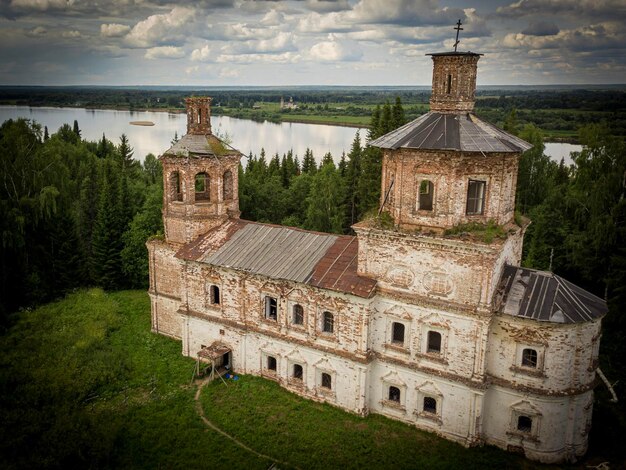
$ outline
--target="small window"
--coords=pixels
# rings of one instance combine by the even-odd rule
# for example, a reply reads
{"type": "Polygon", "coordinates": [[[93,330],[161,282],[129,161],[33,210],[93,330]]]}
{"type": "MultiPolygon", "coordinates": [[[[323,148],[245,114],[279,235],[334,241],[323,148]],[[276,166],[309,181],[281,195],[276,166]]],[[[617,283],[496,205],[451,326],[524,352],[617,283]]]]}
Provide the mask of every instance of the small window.
{"type": "Polygon", "coordinates": [[[195,201],[210,201],[210,181],[209,176],[206,172],[202,172],[195,175],[195,201]]]}
{"type": "Polygon", "coordinates": [[[423,411],[429,413],[436,414],[437,412],[437,403],[435,398],[429,397],[424,397],[423,402],[423,411]]]}
{"type": "Polygon", "coordinates": [[[276,321],[277,319],[277,299],[270,296],[265,296],[265,318],[276,321]]]}
{"type": "Polygon", "coordinates": [[[533,368],[537,368],[538,360],[538,355],[537,351],[533,349],[528,348],[523,350],[522,355],[522,366],[527,367],[533,368]]]}
{"type": "Polygon", "coordinates": [[[183,201],[183,195],[181,178],[179,172],[174,172],[170,174],[170,192],[172,201],[183,201]]]}
{"type": "Polygon", "coordinates": [[[295,304],[293,307],[293,312],[292,323],[295,325],[303,325],[304,313],[303,307],[299,304],[295,304]]]}
{"type": "Polygon", "coordinates": [[[405,330],[405,325],[401,323],[395,322],[393,322],[392,327],[392,343],[402,345],[404,344],[405,330]]]}
{"type": "Polygon", "coordinates": [[[434,186],[432,182],[428,180],[423,180],[420,182],[419,193],[419,210],[432,211],[433,207],[433,194],[434,186]]]}
{"type": "Polygon", "coordinates": [[[427,353],[441,353],[441,333],[434,331],[428,331],[427,348],[427,353]]]}
{"type": "Polygon", "coordinates": [[[449,94],[451,93],[451,86],[452,78],[451,74],[448,74],[447,76],[446,93],[449,94]]]}
{"type": "Polygon", "coordinates": [[[390,386],[389,389],[388,395],[388,399],[391,401],[398,402],[399,404],[401,395],[400,389],[394,386],[390,386]]]}
{"type": "Polygon", "coordinates": [[[517,425],[517,430],[526,433],[530,433],[532,429],[532,418],[522,415],[518,416],[517,425]]]}
{"type": "Polygon", "coordinates": [[[334,331],[334,318],[333,314],[327,311],[326,310],[323,314],[323,332],[329,333],[333,333],[334,331]]]}
{"type": "Polygon", "coordinates": [[[321,376],[321,385],[323,388],[332,389],[332,378],[330,374],[326,373],[322,373],[321,376]]]}
{"type": "Polygon", "coordinates": [[[276,358],[272,356],[268,356],[267,359],[267,369],[272,371],[276,371],[277,369],[277,363],[276,358]]]}
{"type": "Polygon", "coordinates": [[[210,298],[211,304],[219,305],[220,303],[220,291],[218,286],[214,285],[213,284],[210,288],[210,298]]]}
{"type": "Polygon", "coordinates": [[[293,375],[292,377],[297,380],[302,380],[303,378],[303,368],[302,366],[298,364],[294,364],[293,367],[293,375]]]}
{"type": "Polygon", "coordinates": [[[486,185],[485,181],[469,180],[468,187],[466,211],[467,215],[479,215],[483,214],[484,210],[485,187],[486,185]]]}
{"type": "Polygon", "coordinates": [[[233,176],[231,170],[226,170],[223,175],[223,200],[229,200],[233,199],[233,176]]]}

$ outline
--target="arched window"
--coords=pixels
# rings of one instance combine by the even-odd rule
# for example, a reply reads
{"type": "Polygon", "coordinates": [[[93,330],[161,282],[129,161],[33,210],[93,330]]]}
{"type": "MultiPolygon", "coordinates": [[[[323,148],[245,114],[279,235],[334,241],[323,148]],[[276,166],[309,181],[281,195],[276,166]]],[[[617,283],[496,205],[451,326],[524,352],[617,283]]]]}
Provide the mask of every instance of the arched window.
{"type": "Polygon", "coordinates": [[[293,312],[292,323],[296,325],[303,325],[304,311],[302,306],[296,303],[293,307],[293,312]]]}
{"type": "Polygon", "coordinates": [[[395,322],[393,322],[392,327],[392,343],[394,343],[402,345],[404,344],[405,330],[405,325],[401,323],[395,322]]]}
{"type": "Polygon", "coordinates": [[[523,432],[530,433],[532,429],[532,418],[528,417],[529,416],[520,415],[518,418],[517,426],[517,430],[523,432]]]}
{"type": "Polygon", "coordinates": [[[427,352],[430,353],[441,353],[441,333],[434,331],[428,331],[427,352]]]}
{"type": "Polygon", "coordinates": [[[536,350],[528,348],[523,350],[522,355],[522,366],[534,368],[537,368],[538,360],[538,355],[536,350]]]}
{"type": "Polygon", "coordinates": [[[326,373],[322,373],[321,376],[321,386],[328,389],[332,389],[332,378],[330,374],[326,373]]]}
{"type": "Polygon", "coordinates": [[[209,176],[206,172],[202,172],[195,175],[195,201],[210,201],[210,180],[209,176]]]}
{"type": "Polygon", "coordinates": [[[333,333],[334,331],[334,318],[333,314],[327,311],[326,310],[323,314],[323,323],[322,328],[323,332],[329,333],[333,333]]]}
{"type": "Polygon", "coordinates": [[[180,172],[176,171],[171,173],[169,178],[170,188],[170,199],[173,201],[183,201],[182,181],[181,179],[180,172]]]}
{"type": "Polygon", "coordinates": [[[233,199],[233,176],[231,170],[226,170],[223,175],[223,200],[229,200],[233,199]]]}
{"type": "Polygon", "coordinates": [[[212,304],[220,305],[220,291],[218,286],[214,285],[213,284],[210,288],[210,300],[212,304]]]}
{"type": "Polygon", "coordinates": [[[293,367],[293,378],[298,380],[302,380],[303,378],[303,367],[299,364],[294,364],[293,367]]]}
{"type": "Polygon", "coordinates": [[[432,211],[433,207],[433,192],[434,186],[432,182],[428,180],[421,180],[419,188],[419,196],[418,205],[420,210],[432,211]]]}
{"type": "Polygon", "coordinates": [[[389,388],[388,395],[388,399],[391,401],[398,402],[399,404],[401,395],[400,389],[394,386],[390,386],[389,388]]]}
{"type": "Polygon", "coordinates": [[[437,403],[435,398],[429,397],[424,397],[423,404],[423,411],[426,412],[436,414],[437,410],[437,403]]]}
{"type": "Polygon", "coordinates": [[[276,371],[277,369],[277,362],[275,357],[269,356],[267,358],[267,369],[272,371],[276,371]]]}

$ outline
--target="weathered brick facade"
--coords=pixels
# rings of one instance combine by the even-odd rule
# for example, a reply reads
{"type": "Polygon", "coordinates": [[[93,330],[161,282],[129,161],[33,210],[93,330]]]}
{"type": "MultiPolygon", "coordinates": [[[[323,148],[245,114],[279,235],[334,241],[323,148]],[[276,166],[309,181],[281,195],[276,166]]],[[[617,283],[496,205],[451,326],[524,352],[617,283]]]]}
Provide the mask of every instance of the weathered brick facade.
{"type": "MultiPolygon", "coordinates": [[[[353,226],[358,237],[336,237],[239,221],[237,190],[238,153],[220,146],[211,135],[188,135],[162,156],[165,185],[164,205],[165,241],[149,241],[152,331],[181,339],[183,354],[194,357],[216,343],[231,351],[223,360],[239,372],[264,376],[307,398],[331,403],[361,415],[374,412],[410,423],[466,445],[490,443],[548,463],[574,459],[585,452],[591,414],[603,303],[582,319],[553,310],[545,322],[522,308],[533,293],[523,291],[529,273],[513,278],[511,267],[520,264],[524,229],[513,222],[515,189],[519,155],[527,144],[501,132],[476,121],[459,123],[458,134],[427,140],[420,126],[426,121],[427,131],[436,130],[441,118],[426,116],[375,142],[384,148],[381,205],[393,218],[392,228],[382,228],[377,221],[365,221],[353,226]],[[491,222],[501,227],[501,237],[486,243],[470,232],[449,236],[446,231],[470,222],[491,222]],[[308,275],[280,258],[286,252],[312,268],[308,275]],[[468,131],[482,139],[463,150],[468,131]],[[232,192],[224,190],[224,172],[232,172],[232,192]],[[199,186],[196,174],[206,173],[211,184],[199,186]],[[236,255],[251,247],[255,248],[243,259],[236,255]],[[450,141],[459,148],[446,149],[450,141]],[[257,232],[263,240],[249,238],[257,232]]],[[[454,101],[433,92],[433,106],[440,111],[472,110],[478,54],[462,54],[435,56],[434,89],[450,75],[454,101]]],[[[537,273],[546,287],[555,285],[550,273],[537,273]]],[[[553,305],[543,302],[532,305],[538,311],[553,305]]],[[[196,116],[210,115],[209,111],[198,110],[196,116]]]]}

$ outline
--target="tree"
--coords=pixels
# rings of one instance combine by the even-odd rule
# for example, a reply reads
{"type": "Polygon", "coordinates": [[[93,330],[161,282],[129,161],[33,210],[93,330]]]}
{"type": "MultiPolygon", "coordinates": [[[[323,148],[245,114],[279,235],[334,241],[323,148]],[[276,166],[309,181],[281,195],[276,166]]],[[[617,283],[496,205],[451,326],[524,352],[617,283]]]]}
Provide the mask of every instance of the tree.
{"type": "Polygon", "coordinates": [[[343,202],[345,198],[344,187],[342,180],[332,161],[323,166],[312,178],[310,194],[307,200],[307,207],[305,225],[307,229],[331,233],[342,233],[344,216],[343,202]]]}
{"type": "Polygon", "coordinates": [[[544,154],[545,146],[543,142],[543,136],[540,129],[531,124],[527,124],[524,128],[520,136],[524,140],[532,144],[534,146],[522,154],[519,163],[518,177],[517,182],[516,205],[517,210],[524,214],[528,214],[530,210],[544,201],[548,195],[553,183],[549,181],[554,175],[556,171],[556,163],[552,162],[548,156],[544,154]]]}
{"type": "Polygon", "coordinates": [[[391,125],[392,130],[400,127],[406,123],[406,119],[404,110],[399,96],[397,96],[392,110],[391,125]]]}
{"type": "Polygon", "coordinates": [[[49,134],[47,126],[44,126],[44,138],[43,136],[44,142],[48,140],[49,138],[49,134]]]}
{"type": "Polygon", "coordinates": [[[309,148],[307,148],[303,159],[302,166],[302,173],[313,174],[317,171],[317,165],[314,158],[313,153],[309,148]]]}
{"type": "Polygon", "coordinates": [[[118,146],[118,150],[120,157],[123,171],[125,171],[129,169],[135,165],[135,162],[132,157],[134,152],[132,148],[129,144],[127,136],[123,133],[120,137],[120,145],[118,146]]]}
{"type": "Polygon", "coordinates": [[[81,133],[77,120],[74,120],[73,126],[73,130],[74,134],[78,137],[79,140],[81,137],[81,133]]]}
{"type": "Polygon", "coordinates": [[[360,214],[361,208],[358,186],[362,173],[361,162],[363,150],[361,146],[360,134],[357,130],[348,157],[345,179],[346,183],[346,230],[357,222],[360,214]]]}

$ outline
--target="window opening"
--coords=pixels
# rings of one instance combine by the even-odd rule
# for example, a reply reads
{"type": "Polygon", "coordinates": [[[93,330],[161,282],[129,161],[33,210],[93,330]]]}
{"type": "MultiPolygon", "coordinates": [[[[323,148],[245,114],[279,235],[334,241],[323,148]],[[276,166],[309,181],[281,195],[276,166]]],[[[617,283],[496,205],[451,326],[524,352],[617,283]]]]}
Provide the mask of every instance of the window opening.
{"type": "Polygon", "coordinates": [[[432,211],[433,207],[433,192],[434,186],[432,182],[428,180],[423,180],[420,182],[419,193],[419,209],[422,210],[432,211]]]}
{"type": "Polygon", "coordinates": [[[486,185],[485,181],[469,180],[467,198],[466,214],[471,215],[479,215],[483,214],[484,208],[485,187],[486,185]]]}
{"type": "Polygon", "coordinates": [[[297,304],[293,306],[293,314],[292,323],[296,325],[303,325],[304,311],[302,306],[298,304],[297,304]]]}
{"type": "Polygon", "coordinates": [[[332,313],[325,311],[323,314],[323,332],[329,333],[333,333],[334,331],[334,317],[332,313]]]}
{"type": "Polygon", "coordinates": [[[173,172],[170,176],[171,199],[174,201],[183,201],[183,193],[182,193],[180,173],[178,172],[173,172]]]}
{"type": "Polygon", "coordinates": [[[392,325],[392,343],[396,343],[402,345],[404,344],[405,329],[405,325],[401,323],[395,322],[392,325]]]}
{"type": "Polygon", "coordinates": [[[321,386],[328,389],[332,389],[332,379],[330,374],[326,373],[322,373],[321,376],[321,386]]]}
{"type": "Polygon", "coordinates": [[[517,425],[517,429],[522,432],[530,433],[532,429],[532,420],[530,417],[521,415],[523,416],[518,417],[517,425]]]}
{"type": "Polygon", "coordinates": [[[400,389],[394,386],[390,386],[389,389],[388,395],[388,399],[391,401],[398,402],[399,404],[401,395],[400,389]]]}
{"type": "Polygon", "coordinates": [[[298,380],[302,380],[303,378],[303,368],[302,366],[298,364],[294,364],[293,369],[293,378],[298,380]]]}
{"type": "Polygon", "coordinates": [[[522,366],[536,368],[538,363],[538,355],[537,351],[533,349],[528,348],[523,350],[522,355],[522,366]]]}
{"type": "Polygon", "coordinates": [[[277,369],[277,363],[276,358],[272,356],[268,356],[267,359],[267,369],[269,370],[276,371],[277,369]]]}
{"type": "Polygon", "coordinates": [[[446,93],[449,94],[451,93],[451,82],[452,78],[451,74],[448,74],[447,77],[446,93]]]}
{"type": "Polygon", "coordinates": [[[431,397],[424,397],[423,404],[423,410],[424,412],[431,413],[435,414],[437,411],[437,403],[435,399],[431,397]]]}
{"type": "Polygon", "coordinates": [[[220,291],[218,286],[212,285],[210,288],[210,299],[212,304],[220,305],[220,291]]]}
{"type": "Polygon", "coordinates": [[[427,352],[430,353],[441,353],[441,333],[434,331],[428,331],[427,352]]]}
{"type": "Polygon", "coordinates": [[[233,176],[231,170],[226,170],[223,175],[223,200],[229,200],[233,199],[233,176]]]}
{"type": "Polygon", "coordinates": [[[209,176],[206,172],[202,172],[195,175],[195,201],[206,201],[210,200],[210,180],[209,176]]]}
{"type": "Polygon", "coordinates": [[[266,295],[265,300],[265,318],[276,321],[277,319],[277,299],[266,295]]]}

